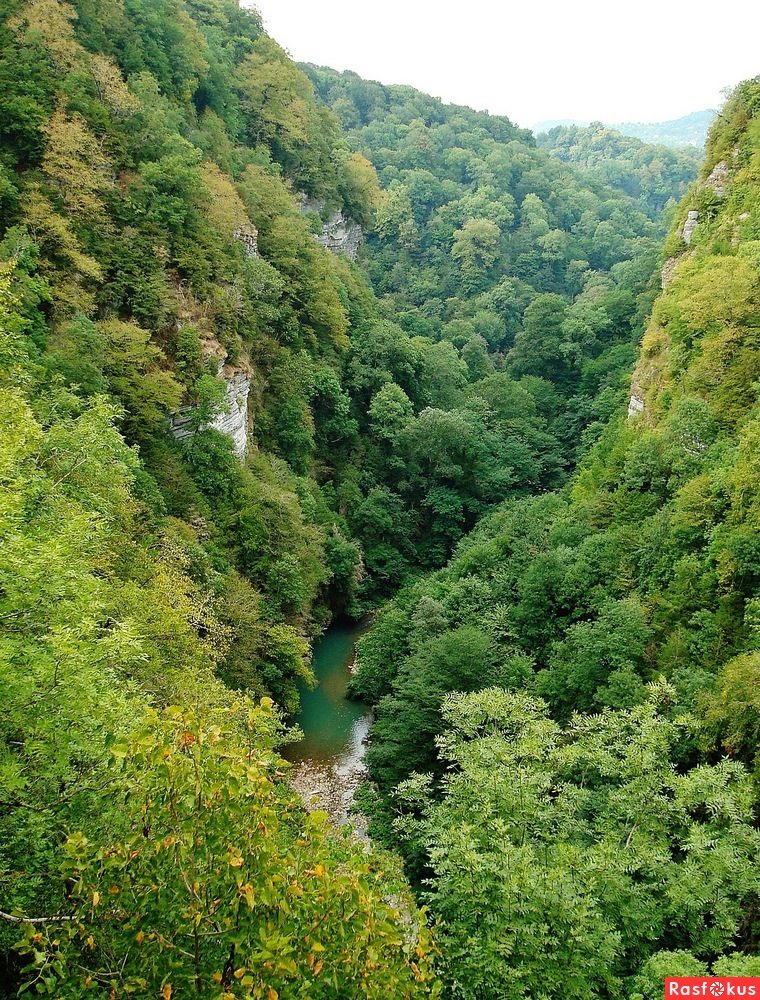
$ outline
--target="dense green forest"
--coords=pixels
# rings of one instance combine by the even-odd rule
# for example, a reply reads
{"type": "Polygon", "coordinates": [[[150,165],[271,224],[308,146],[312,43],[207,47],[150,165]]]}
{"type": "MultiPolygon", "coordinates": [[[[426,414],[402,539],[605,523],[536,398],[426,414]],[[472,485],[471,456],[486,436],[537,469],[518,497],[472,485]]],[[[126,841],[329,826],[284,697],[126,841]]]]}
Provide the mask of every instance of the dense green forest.
{"type": "Polygon", "coordinates": [[[23,985],[54,996],[125,995],[292,996],[306,988],[314,996],[427,994],[431,974],[427,932],[390,860],[328,835],[319,815],[307,821],[274,748],[281,740],[282,712],[296,707],[295,681],[308,673],[308,638],[336,608],[347,606],[362,578],[361,551],[342,512],[347,507],[329,468],[359,437],[354,407],[340,380],[353,337],[356,372],[362,345],[383,344],[421,366],[425,355],[385,322],[362,274],[315,242],[313,220],[300,212],[297,191],[368,221],[377,184],[370,165],[350,152],[332,115],[316,105],[309,82],[237,2],[100,4],[37,1],[5,5],[1,33],[2,295],[2,471],[0,596],[3,708],[0,719],[0,898],[3,989],[23,985]],[[248,376],[253,424],[244,464],[227,435],[208,428],[234,375],[248,376]],[[194,434],[181,443],[169,434],[168,415],[185,404],[194,434]]]}
{"type": "MultiPolygon", "coordinates": [[[[381,470],[384,480],[409,511],[416,536],[421,513],[425,537],[411,561],[434,566],[498,494],[493,475],[514,495],[556,488],[562,484],[623,397],[643,324],[655,294],[652,276],[665,223],[651,209],[651,194],[633,197],[570,168],[536,148],[532,137],[500,118],[443,103],[408,87],[386,86],[322,68],[305,66],[321,99],[339,116],[353,149],[373,162],[382,186],[374,231],[367,237],[366,269],[385,309],[416,342],[434,341],[453,378],[427,403],[465,417],[444,433],[448,446],[464,432],[476,406],[502,444],[488,447],[495,460],[473,472],[458,455],[444,456],[449,464],[461,469],[461,484],[445,470],[415,489],[416,464],[404,453],[406,434],[392,450],[406,460],[396,472],[381,470]]],[[[370,569],[399,584],[401,575],[387,569],[389,533],[383,538],[381,567],[366,523],[358,528],[370,569]]],[[[666,200],[680,196],[684,172],[671,169],[660,180],[666,200]]],[[[405,571],[410,558],[400,537],[392,557],[405,571]]],[[[409,395],[410,386],[395,378],[409,395]]]]}
{"type": "Polygon", "coordinates": [[[297,66],[237,0],[2,0],[0,57],[0,995],[182,997],[655,996],[666,972],[755,969],[757,660],[757,380],[760,84],[739,87],[713,131],[702,179],[670,213],[697,166],[691,158],[605,136],[577,136],[544,149],[509,121],[321,68],[297,66]],[[375,842],[361,845],[300,805],[279,752],[309,669],[310,641],[336,616],[380,611],[362,642],[355,693],[377,707],[364,800],[375,842]],[[663,258],[668,287],[657,299],[663,258]]]}
{"type": "Polygon", "coordinates": [[[739,87],[712,132],[701,180],[685,197],[666,245],[665,289],[654,307],[635,370],[630,407],[616,412],[566,490],[506,504],[478,523],[444,569],[401,591],[362,642],[356,691],[379,706],[368,761],[377,792],[364,794],[378,837],[399,847],[433,914],[440,918],[444,974],[455,996],[659,994],[662,976],[760,968],[757,952],[758,839],[759,642],[758,411],[760,300],[758,168],[760,161],[760,81],[739,87]],[[700,213],[687,250],[683,235],[688,213],[700,213]]]}
{"type": "Polygon", "coordinates": [[[576,164],[596,180],[621,191],[637,200],[646,214],[655,220],[671,218],[666,212],[684,195],[702,161],[702,151],[690,146],[674,149],[663,146],[650,145],[597,123],[593,123],[587,127],[557,127],[537,137],[537,144],[564,162],[576,164]]]}

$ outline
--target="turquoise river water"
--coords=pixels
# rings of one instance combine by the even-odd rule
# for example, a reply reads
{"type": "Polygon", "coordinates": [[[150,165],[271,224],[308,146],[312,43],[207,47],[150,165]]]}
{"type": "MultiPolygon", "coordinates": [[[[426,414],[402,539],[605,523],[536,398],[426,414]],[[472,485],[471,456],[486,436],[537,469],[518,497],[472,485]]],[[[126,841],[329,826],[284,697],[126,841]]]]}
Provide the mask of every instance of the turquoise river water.
{"type": "Polygon", "coordinates": [[[367,628],[367,624],[338,621],[314,645],[312,664],[318,683],[313,690],[302,684],[300,691],[302,709],[293,720],[304,731],[304,739],[285,747],[283,755],[294,763],[309,761],[316,765],[329,766],[337,776],[346,775],[361,766],[364,753],[364,742],[371,724],[371,713],[363,703],[345,698],[350,677],[356,641],[367,628]]]}

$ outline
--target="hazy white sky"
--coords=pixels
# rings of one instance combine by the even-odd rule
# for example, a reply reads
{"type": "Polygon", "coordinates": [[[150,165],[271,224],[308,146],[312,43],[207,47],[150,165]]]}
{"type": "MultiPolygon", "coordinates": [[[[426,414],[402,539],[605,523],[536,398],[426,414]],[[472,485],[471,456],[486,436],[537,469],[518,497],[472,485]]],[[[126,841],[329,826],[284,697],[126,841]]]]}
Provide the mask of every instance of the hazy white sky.
{"type": "Polygon", "coordinates": [[[552,117],[612,121],[659,121],[719,105],[721,88],[760,73],[760,0],[565,0],[373,0],[245,0],[260,10],[267,29],[296,59],[353,71],[384,83],[407,83],[442,99],[507,115],[523,127],[552,117]]]}

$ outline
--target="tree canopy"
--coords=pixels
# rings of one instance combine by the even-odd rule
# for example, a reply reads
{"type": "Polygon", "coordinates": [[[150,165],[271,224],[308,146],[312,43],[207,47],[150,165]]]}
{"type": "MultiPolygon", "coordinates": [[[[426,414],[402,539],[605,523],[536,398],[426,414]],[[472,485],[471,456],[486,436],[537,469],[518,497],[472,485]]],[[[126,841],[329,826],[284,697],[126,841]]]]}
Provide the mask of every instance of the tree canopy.
{"type": "Polygon", "coordinates": [[[550,135],[550,148],[502,118],[314,66],[299,67],[237,0],[7,0],[0,25],[0,929],[0,993],[60,996],[277,997],[654,997],[663,971],[757,970],[758,507],[758,81],[739,86],[714,126],[700,178],[675,205],[696,169],[692,160],[594,128],[550,135]],[[351,690],[377,708],[362,799],[374,840],[360,844],[301,806],[280,753],[302,684],[313,683],[310,642],[339,614],[358,619],[374,611],[351,690]]]}

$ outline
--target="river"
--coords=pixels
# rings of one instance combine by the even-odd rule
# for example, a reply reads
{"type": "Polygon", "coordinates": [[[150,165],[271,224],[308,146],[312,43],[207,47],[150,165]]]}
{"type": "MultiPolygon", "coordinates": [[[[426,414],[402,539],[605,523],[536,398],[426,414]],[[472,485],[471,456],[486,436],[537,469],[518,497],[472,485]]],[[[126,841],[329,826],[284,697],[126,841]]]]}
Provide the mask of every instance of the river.
{"type": "Polygon", "coordinates": [[[304,739],[284,747],[283,756],[294,764],[293,783],[308,805],[326,811],[336,825],[348,821],[354,793],[363,773],[364,742],[369,732],[373,716],[365,704],[346,698],[357,639],[367,630],[367,623],[355,623],[339,620],[314,644],[312,665],[318,684],[313,690],[304,684],[300,686],[301,710],[292,721],[300,726],[304,733],[304,739]]]}

